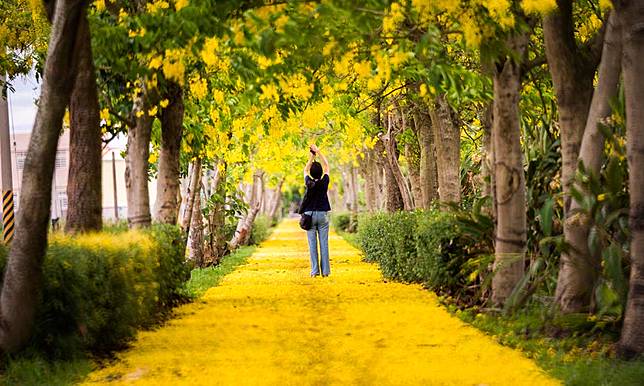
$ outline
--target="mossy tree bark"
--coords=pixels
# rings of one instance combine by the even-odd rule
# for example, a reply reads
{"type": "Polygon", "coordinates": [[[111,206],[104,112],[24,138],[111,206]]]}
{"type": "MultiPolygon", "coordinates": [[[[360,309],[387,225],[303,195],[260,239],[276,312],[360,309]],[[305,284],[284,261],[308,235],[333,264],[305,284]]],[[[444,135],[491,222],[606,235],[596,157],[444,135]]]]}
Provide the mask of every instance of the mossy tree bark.
{"type": "Polygon", "coordinates": [[[159,168],[157,185],[158,185],[157,191],[155,216],[157,221],[168,224],[176,224],[179,213],[180,200],[178,200],[180,188],[179,184],[180,178],[180,151],[183,129],[183,118],[184,112],[183,93],[181,87],[174,83],[169,83],[166,97],[169,102],[168,106],[163,109],[161,117],[161,147],[159,155],[159,168]]]}
{"type": "MultiPolygon", "coordinates": [[[[572,0],[558,0],[556,10],[544,17],[543,26],[546,55],[556,94],[561,138],[562,167],[561,178],[564,195],[564,213],[567,218],[574,214],[570,213],[571,200],[570,189],[577,167],[580,149],[593,91],[593,80],[598,61],[592,45],[580,45],[576,42],[572,0]]],[[[598,261],[593,259],[584,243],[577,242],[574,248],[562,254],[556,297],[560,309],[564,312],[580,312],[588,308],[598,268],[598,261]]],[[[564,228],[574,225],[574,221],[565,221],[564,228]]]]}
{"type": "Polygon", "coordinates": [[[78,72],[75,80],[70,102],[70,133],[69,164],[67,194],[69,204],[66,216],[65,231],[71,233],[93,231],[99,231],[102,227],[102,177],[101,173],[102,155],[102,148],[99,105],[97,90],[96,77],[91,46],[91,37],[88,18],[84,15],[79,21],[77,36],[77,46],[74,53],[78,72]]]}
{"type": "MultiPolygon", "coordinates": [[[[495,273],[492,282],[492,302],[497,305],[503,305],[523,275],[526,243],[526,216],[525,199],[526,191],[520,135],[519,104],[521,84],[520,62],[509,56],[497,62],[494,75],[493,134],[495,153],[495,164],[496,196],[498,217],[497,221],[494,268],[495,273]]],[[[507,48],[519,58],[523,58],[528,41],[526,33],[517,33],[506,40],[507,48]]]]}
{"type": "Polygon", "coordinates": [[[438,175],[438,188],[439,198],[441,202],[460,202],[460,128],[455,122],[453,110],[446,99],[444,95],[439,95],[436,99],[434,106],[429,109],[434,136],[434,142],[436,150],[436,160],[438,175]]]}
{"type": "Polygon", "coordinates": [[[133,112],[136,117],[133,126],[129,127],[128,134],[125,178],[126,182],[126,187],[128,210],[128,221],[129,227],[134,229],[148,227],[151,225],[151,218],[148,183],[148,177],[150,144],[153,118],[148,115],[149,105],[147,91],[143,90],[137,97],[134,104],[133,112]]]}
{"type": "Polygon", "coordinates": [[[414,127],[419,144],[420,157],[419,162],[419,179],[421,196],[417,203],[417,207],[427,209],[438,196],[438,192],[437,169],[433,133],[431,125],[431,119],[428,113],[417,107],[414,116],[414,127]]]}
{"type": "MultiPolygon", "coordinates": [[[[588,309],[594,286],[600,271],[600,255],[591,253],[588,240],[592,220],[579,211],[581,204],[575,200],[571,200],[564,224],[564,236],[571,250],[562,253],[556,295],[560,309],[564,312],[580,312],[588,309]]],[[[598,176],[601,169],[605,139],[599,127],[603,120],[609,117],[611,113],[610,103],[617,94],[621,67],[621,34],[613,14],[609,18],[598,76],[598,84],[594,91],[591,104],[582,138],[580,151],[578,157],[578,162],[584,165],[586,173],[598,176]]],[[[575,187],[579,190],[584,188],[580,186],[575,187]]]]}

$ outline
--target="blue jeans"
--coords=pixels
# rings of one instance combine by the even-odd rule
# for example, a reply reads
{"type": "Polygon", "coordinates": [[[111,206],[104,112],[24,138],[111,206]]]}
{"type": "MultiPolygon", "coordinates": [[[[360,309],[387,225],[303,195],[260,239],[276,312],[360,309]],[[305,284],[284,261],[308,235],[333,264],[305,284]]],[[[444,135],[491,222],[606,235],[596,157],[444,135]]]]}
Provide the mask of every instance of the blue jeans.
{"type": "Polygon", "coordinates": [[[321,267],[322,275],[327,277],[330,273],[329,252],[328,242],[329,222],[327,212],[323,211],[308,211],[304,213],[312,215],[312,227],[307,232],[308,241],[310,253],[311,269],[311,276],[315,276],[320,274],[320,265],[321,267]],[[318,239],[319,237],[321,259],[320,264],[318,264],[318,239]]]}

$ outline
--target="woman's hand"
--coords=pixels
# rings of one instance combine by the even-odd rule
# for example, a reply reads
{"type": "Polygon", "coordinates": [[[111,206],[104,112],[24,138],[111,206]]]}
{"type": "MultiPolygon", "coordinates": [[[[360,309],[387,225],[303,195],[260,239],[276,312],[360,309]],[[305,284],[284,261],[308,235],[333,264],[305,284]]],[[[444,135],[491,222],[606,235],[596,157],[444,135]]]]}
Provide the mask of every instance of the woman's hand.
{"type": "Polygon", "coordinates": [[[311,144],[310,147],[310,151],[311,151],[317,154],[319,152],[319,148],[314,144],[311,144]]]}

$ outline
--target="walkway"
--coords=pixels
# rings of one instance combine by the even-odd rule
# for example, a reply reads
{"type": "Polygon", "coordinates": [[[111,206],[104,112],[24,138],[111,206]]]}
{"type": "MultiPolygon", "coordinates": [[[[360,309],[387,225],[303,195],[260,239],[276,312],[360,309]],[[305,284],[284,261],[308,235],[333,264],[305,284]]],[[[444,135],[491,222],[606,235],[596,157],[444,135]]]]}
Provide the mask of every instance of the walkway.
{"type": "Polygon", "coordinates": [[[131,350],[122,353],[114,365],[91,374],[87,383],[174,385],[180,384],[193,385],[330,385],[549,385],[558,383],[548,377],[532,362],[516,351],[501,346],[492,339],[448,314],[437,302],[436,297],[418,286],[384,282],[376,266],[361,262],[358,251],[334,233],[330,233],[332,273],[328,278],[310,278],[308,274],[308,251],[305,234],[292,219],[282,223],[245,264],[224,279],[220,286],[210,289],[200,301],[180,308],[176,319],[156,331],[142,332],[131,350]]]}

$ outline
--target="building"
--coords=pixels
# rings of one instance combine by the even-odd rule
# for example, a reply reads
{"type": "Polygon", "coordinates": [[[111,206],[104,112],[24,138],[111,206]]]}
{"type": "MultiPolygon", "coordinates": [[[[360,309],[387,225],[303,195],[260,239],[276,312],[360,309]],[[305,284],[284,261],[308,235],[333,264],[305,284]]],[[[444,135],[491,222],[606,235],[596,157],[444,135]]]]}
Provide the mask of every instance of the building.
{"type": "MultiPolygon", "coordinates": [[[[122,136],[116,138],[104,146],[102,162],[102,192],[103,218],[107,220],[114,220],[118,211],[118,219],[127,219],[127,202],[125,180],[125,161],[121,154],[125,151],[126,139],[122,136]]],[[[69,130],[65,130],[59,140],[55,163],[55,170],[52,187],[51,219],[65,219],[69,203],[67,197],[67,186],[69,167],[69,130]]],[[[16,205],[16,210],[19,210],[23,170],[31,133],[27,132],[16,132],[12,137],[12,170],[14,190],[14,201],[16,205]]],[[[149,185],[151,207],[153,208],[156,195],[156,181],[151,181],[149,185]]]]}

